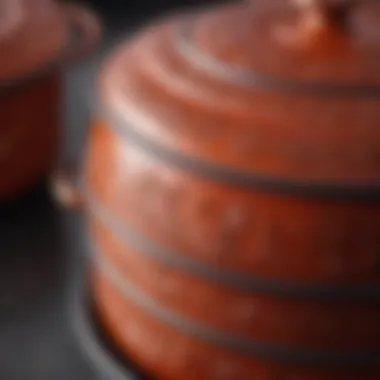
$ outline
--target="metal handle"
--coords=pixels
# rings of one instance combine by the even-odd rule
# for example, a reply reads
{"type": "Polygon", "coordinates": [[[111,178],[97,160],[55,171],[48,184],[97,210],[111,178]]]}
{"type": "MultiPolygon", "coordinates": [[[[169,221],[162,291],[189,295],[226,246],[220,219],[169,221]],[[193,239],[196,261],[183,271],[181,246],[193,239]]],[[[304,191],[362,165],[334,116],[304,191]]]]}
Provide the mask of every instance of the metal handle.
{"type": "Polygon", "coordinates": [[[65,164],[65,165],[58,168],[53,174],[51,182],[51,188],[53,195],[57,202],[65,207],[78,211],[83,211],[85,203],[82,190],[79,179],[78,169],[76,165],[65,164]]]}

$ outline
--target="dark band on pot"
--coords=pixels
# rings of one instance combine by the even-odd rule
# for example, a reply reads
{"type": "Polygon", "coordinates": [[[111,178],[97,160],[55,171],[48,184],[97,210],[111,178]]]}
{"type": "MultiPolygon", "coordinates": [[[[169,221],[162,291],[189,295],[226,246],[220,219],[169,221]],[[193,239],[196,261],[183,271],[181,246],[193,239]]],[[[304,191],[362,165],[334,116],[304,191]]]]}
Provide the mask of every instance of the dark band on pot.
{"type": "Polygon", "coordinates": [[[240,170],[209,161],[190,156],[179,151],[174,148],[165,146],[161,143],[154,141],[139,131],[137,127],[126,121],[115,111],[104,105],[98,103],[97,108],[100,117],[106,118],[107,125],[134,146],[139,147],[153,157],[170,165],[203,178],[228,185],[257,190],[262,190],[270,193],[281,194],[298,197],[322,198],[337,201],[359,201],[363,202],[380,201],[380,183],[357,184],[353,182],[334,182],[306,181],[282,178],[260,173],[240,170]]]}
{"type": "Polygon", "coordinates": [[[191,19],[184,22],[177,30],[175,41],[178,52],[191,64],[197,68],[209,74],[242,86],[256,88],[259,90],[268,90],[293,95],[323,97],[331,97],[340,98],[344,97],[353,98],[380,98],[380,85],[360,84],[326,83],[318,83],[297,81],[293,79],[282,78],[245,68],[236,64],[224,62],[214,57],[194,44],[192,36],[192,27],[195,21],[191,19]]]}
{"type": "Polygon", "coordinates": [[[335,351],[327,351],[318,350],[302,347],[295,348],[291,347],[277,346],[271,343],[258,341],[248,340],[226,332],[221,331],[212,327],[190,319],[186,316],[158,302],[146,293],[139,289],[124,277],[119,272],[105,257],[104,253],[97,248],[91,245],[91,250],[95,257],[94,258],[95,265],[103,272],[112,283],[120,289],[128,301],[132,302],[149,314],[163,323],[184,333],[193,336],[202,341],[205,341],[228,350],[236,351],[246,355],[274,360],[287,363],[306,365],[340,366],[349,367],[373,366],[377,368],[380,364],[380,351],[367,352],[359,351],[342,353],[335,351]]]}
{"type": "Polygon", "coordinates": [[[130,224],[114,215],[87,190],[86,199],[90,213],[124,243],[136,249],[139,253],[174,269],[183,271],[204,279],[255,294],[261,294],[279,297],[329,301],[354,302],[371,302],[380,303],[380,285],[338,285],[306,284],[302,285],[284,281],[277,281],[257,276],[250,275],[235,271],[224,269],[200,260],[157,243],[138,231],[130,224]]]}

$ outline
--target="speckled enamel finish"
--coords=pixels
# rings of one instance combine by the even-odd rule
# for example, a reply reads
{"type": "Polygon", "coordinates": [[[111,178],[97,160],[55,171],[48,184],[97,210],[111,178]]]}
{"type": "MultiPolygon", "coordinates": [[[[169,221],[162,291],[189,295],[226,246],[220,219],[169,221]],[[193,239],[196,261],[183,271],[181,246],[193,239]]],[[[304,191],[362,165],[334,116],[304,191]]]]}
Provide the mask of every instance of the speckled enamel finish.
{"type": "Polygon", "coordinates": [[[157,22],[122,45],[108,61],[99,77],[99,98],[89,138],[85,167],[85,198],[94,257],[93,293],[100,316],[114,343],[144,369],[162,379],[232,380],[239,379],[278,380],[371,380],[379,377],[380,341],[380,214],[379,157],[380,86],[373,64],[380,57],[374,19],[380,8],[370,3],[354,6],[349,2],[311,1],[306,8],[296,8],[304,3],[272,1],[229,4],[210,11],[157,22]],[[100,256],[117,271],[108,275],[100,256]]]}

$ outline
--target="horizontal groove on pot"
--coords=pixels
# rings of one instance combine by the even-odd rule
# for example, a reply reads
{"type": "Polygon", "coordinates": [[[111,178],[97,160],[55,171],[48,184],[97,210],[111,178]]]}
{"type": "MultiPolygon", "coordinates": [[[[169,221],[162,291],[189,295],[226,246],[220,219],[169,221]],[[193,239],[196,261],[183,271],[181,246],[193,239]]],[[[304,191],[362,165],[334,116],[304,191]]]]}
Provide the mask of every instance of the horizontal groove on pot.
{"type": "Polygon", "coordinates": [[[110,281],[122,291],[128,301],[134,303],[146,312],[166,324],[186,334],[194,336],[198,339],[206,341],[229,350],[240,352],[246,355],[274,360],[287,363],[306,365],[347,366],[357,367],[380,366],[380,351],[365,352],[361,351],[346,353],[342,353],[334,351],[311,350],[307,348],[289,348],[285,346],[278,346],[264,342],[248,340],[217,330],[211,326],[207,326],[187,318],[187,317],[163,305],[136,287],[119,273],[119,272],[105,256],[105,254],[97,247],[90,243],[90,251],[93,255],[93,262],[106,276],[110,281]]]}
{"type": "Polygon", "coordinates": [[[80,346],[87,358],[96,368],[99,375],[99,380],[148,380],[147,377],[140,375],[126,360],[121,359],[121,355],[111,347],[105,336],[103,336],[101,324],[97,319],[95,308],[90,299],[88,284],[83,284],[83,279],[75,281],[73,289],[70,308],[71,317],[74,331],[80,346]]]}
{"type": "Polygon", "coordinates": [[[293,284],[289,282],[271,280],[261,277],[248,275],[243,273],[219,268],[213,265],[172,250],[153,241],[146,236],[137,231],[129,224],[107,210],[87,187],[86,194],[86,201],[88,205],[89,212],[97,219],[101,221],[107,228],[124,242],[136,248],[143,254],[150,258],[170,267],[185,271],[197,276],[236,288],[260,294],[267,294],[284,297],[310,299],[315,299],[339,301],[362,302],[380,302],[380,285],[334,286],[318,284],[309,285],[303,285],[293,284]]]}
{"type": "MultiPolygon", "coordinates": [[[[275,379],[359,378],[370,369],[369,377],[376,378],[380,365],[377,322],[380,303],[380,284],[378,276],[378,241],[376,237],[380,196],[379,157],[376,143],[378,111],[376,105],[380,97],[379,74],[373,61],[379,53],[357,36],[372,31],[352,28],[347,1],[340,4],[339,12],[347,16],[335,24],[335,1],[333,17],[325,17],[325,7],[333,1],[312,0],[302,10],[297,8],[302,2],[291,1],[282,13],[282,0],[262,1],[264,14],[260,24],[255,25],[256,9],[250,1],[195,22],[191,17],[177,30],[170,20],[161,27],[148,29],[113,56],[100,75],[98,97],[94,104],[93,126],[85,169],[89,180],[83,188],[93,239],[89,242],[94,272],[93,293],[113,341],[127,354],[133,351],[146,366],[171,378],[180,378],[190,364],[207,364],[207,368],[199,370],[200,378],[209,379],[209,361],[230,361],[244,379],[251,368],[260,377],[275,379]],[[185,352],[173,358],[179,367],[161,368],[166,347],[182,344],[185,352]],[[236,230],[223,229],[233,207],[248,210],[236,230]],[[252,316],[243,321],[228,312],[235,306],[252,306],[252,316]],[[287,27],[291,49],[273,36],[272,27],[287,27]],[[178,224],[177,228],[157,228],[166,217],[178,224]],[[316,21],[315,15],[322,24],[305,31],[303,22],[316,21]],[[158,344],[148,353],[145,344],[156,339],[158,344]],[[139,203],[149,198],[153,201],[140,211],[139,203]],[[189,361],[197,349],[200,360],[189,361]],[[352,375],[348,371],[358,368],[365,371],[352,375]],[[174,282],[160,284],[165,277],[174,282]],[[223,263],[209,264],[219,258],[223,263]],[[177,212],[165,213],[177,207],[177,212]],[[345,373],[335,373],[337,367],[345,373]]],[[[229,373],[222,378],[236,378],[229,373]]]]}
{"type": "Polygon", "coordinates": [[[194,24],[194,17],[183,24],[177,31],[175,41],[178,52],[184,56],[192,65],[210,74],[235,83],[241,86],[286,93],[303,96],[328,97],[380,98],[380,86],[363,84],[347,85],[339,83],[315,83],[303,82],[269,75],[239,66],[227,63],[217,59],[203,50],[194,43],[191,37],[191,28],[194,24]]]}
{"type": "Polygon", "coordinates": [[[276,177],[268,174],[246,171],[221,165],[217,163],[190,156],[153,140],[139,131],[137,127],[128,122],[116,111],[98,101],[95,106],[96,113],[107,120],[106,125],[111,128],[130,143],[141,148],[154,158],[206,179],[232,186],[266,191],[270,193],[281,194],[294,197],[305,197],[329,199],[337,201],[345,201],[366,202],[373,201],[380,202],[380,183],[359,184],[347,182],[338,182],[306,181],[276,177]]]}

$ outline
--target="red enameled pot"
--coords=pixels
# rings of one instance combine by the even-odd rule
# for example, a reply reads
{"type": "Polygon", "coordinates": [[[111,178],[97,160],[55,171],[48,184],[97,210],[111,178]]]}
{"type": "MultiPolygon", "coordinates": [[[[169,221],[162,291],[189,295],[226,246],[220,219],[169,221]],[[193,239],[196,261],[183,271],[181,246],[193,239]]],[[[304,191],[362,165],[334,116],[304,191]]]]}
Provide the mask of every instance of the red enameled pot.
{"type": "Polygon", "coordinates": [[[18,196],[32,187],[45,176],[54,165],[59,145],[62,120],[61,110],[63,69],[69,64],[88,55],[99,44],[101,27],[99,20],[91,11],[82,6],[50,0],[0,0],[0,171],[0,201],[7,201],[18,196]]]}
{"type": "Polygon", "coordinates": [[[261,0],[230,3],[213,9],[163,20],[140,32],[119,47],[103,67],[99,77],[98,98],[87,148],[82,187],[78,194],[61,175],[56,181],[56,191],[63,201],[83,207],[87,215],[93,258],[93,294],[99,315],[114,343],[145,370],[163,380],[275,380],[371,380],[380,378],[380,128],[380,5],[374,1],[292,0],[261,0]]]}

